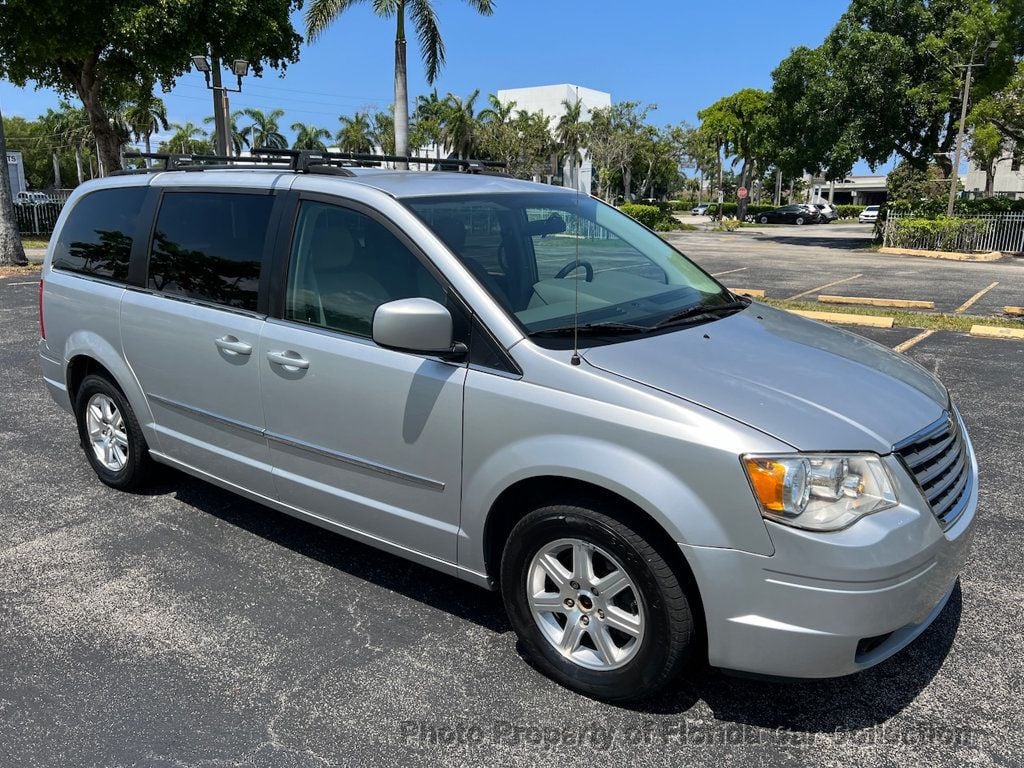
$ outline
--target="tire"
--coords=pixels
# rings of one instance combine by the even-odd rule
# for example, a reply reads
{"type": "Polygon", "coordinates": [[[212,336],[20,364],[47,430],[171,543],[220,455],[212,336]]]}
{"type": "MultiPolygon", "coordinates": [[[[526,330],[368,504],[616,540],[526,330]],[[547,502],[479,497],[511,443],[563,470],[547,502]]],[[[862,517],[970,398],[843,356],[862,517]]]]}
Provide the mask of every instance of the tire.
{"type": "Polygon", "coordinates": [[[649,698],[673,680],[695,655],[696,639],[693,615],[681,578],[654,545],[599,504],[592,507],[560,504],[532,510],[512,530],[503,553],[500,572],[501,593],[512,625],[521,640],[524,655],[549,677],[569,688],[594,698],[621,703],[649,698]],[[530,597],[538,594],[550,610],[535,610],[530,597]],[[555,567],[545,556],[559,550],[555,567]],[[556,643],[565,642],[571,653],[560,651],[556,643]],[[577,561],[591,563],[589,570],[578,567],[577,561]],[[609,585],[603,597],[596,587],[609,585]],[[562,587],[550,576],[555,570],[562,587]],[[621,587],[623,573],[629,586],[621,587]],[[609,583],[619,581],[619,590],[609,583]],[[586,578],[585,571],[598,578],[586,578]]]}
{"type": "Polygon", "coordinates": [[[803,225],[804,221],[803,217],[797,217],[795,220],[795,224],[799,226],[803,225]]]}
{"type": "Polygon", "coordinates": [[[767,224],[769,219],[765,216],[761,216],[759,220],[761,224],[767,224]]]}
{"type": "Polygon", "coordinates": [[[144,486],[152,470],[152,461],[140,426],[135,415],[122,392],[104,376],[89,375],[82,382],[76,395],[75,408],[81,445],[92,468],[103,483],[119,490],[134,490],[144,486]],[[106,430],[109,462],[104,461],[102,447],[97,447],[91,429],[95,432],[98,425],[101,429],[99,437],[105,436],[102,430],[106,430]]]}

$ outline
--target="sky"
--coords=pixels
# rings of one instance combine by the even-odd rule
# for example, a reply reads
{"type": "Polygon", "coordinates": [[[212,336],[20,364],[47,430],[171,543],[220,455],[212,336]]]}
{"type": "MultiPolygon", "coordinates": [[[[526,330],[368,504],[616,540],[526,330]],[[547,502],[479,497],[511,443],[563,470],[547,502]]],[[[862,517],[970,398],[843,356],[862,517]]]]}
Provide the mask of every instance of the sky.
{"type": "MultiPolygon", "coordinates": [[[[637,101],[658,105],[649,119],[658,124],[697,123],[697,112],[719,98],[746,87],[771,89],[771,71],[796,45],[819,46],[847,6],[842,0],[802,3],[773,0],[735,0],[729,4],[691,0],[638,0],[628,3],[605,0],[495,0],[495,15],[483,18],[461,0],[434,0],[447,51],[447,64],[435,84],[441,96],[450,91],[461,96],[480,88],[479,106],[484,106],[487,94],[505,88],[570,83],[611,93],[613,101],[637,101]]],[[[368,2],[348,10],[315,43],[302,45],[299,62],[289,66],[283,76],[267,68],[262,78],[246,77],[241,94],[230,94],[231,111],[247,107],[285,109],[284,127],[298,121],[337,130],[339,115],[387,108],[393,97],[394,22],[375,17],[368,2]]],[[[181,78],[170,93],[163,94],[171,121],[201,123],[212,111],[212,98],[200,73],[190,72],[181,78]]],[[[0,104],[5,114],[34,118],[57,103],[58,95],[48,90],[20,89],[0,80],[0,104]]],[[[410,97],[429,91],[417,44],[410,34],[408,58],[410,97]]],[[[300,33],[305,30],[301,12],[292,19],[300,33]]],[[[857,165],[855,173],[870,173],[865,164],[857,165]]]]}

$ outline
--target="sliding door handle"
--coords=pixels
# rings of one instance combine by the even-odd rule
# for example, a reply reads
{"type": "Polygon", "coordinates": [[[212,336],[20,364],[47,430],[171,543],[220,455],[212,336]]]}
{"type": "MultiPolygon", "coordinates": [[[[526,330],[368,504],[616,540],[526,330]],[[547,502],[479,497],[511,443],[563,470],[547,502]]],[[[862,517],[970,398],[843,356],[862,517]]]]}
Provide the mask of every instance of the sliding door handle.
{"type": "Polygon", "coordinates": [[[268,351],[266,355],[268,360],[273,364],[292,369],[309,369],[309,361],[300,356],[297,352],[289,350],[287,351],[268,351]]]}
{"type": "Polygon", "coordinates": [[[226,352],[238,355],[250,355],[253,349],[252,345],[242,341],[232,335],[226,335],[215,340],[215,343],[218,348],[226,352]]]}

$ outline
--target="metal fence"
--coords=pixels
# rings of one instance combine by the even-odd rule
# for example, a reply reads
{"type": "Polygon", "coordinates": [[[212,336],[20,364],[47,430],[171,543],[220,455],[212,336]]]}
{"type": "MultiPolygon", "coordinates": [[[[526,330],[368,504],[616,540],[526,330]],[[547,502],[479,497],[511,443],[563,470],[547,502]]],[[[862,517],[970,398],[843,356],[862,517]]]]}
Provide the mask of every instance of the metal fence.
{"type": "Polygon", "coordinates": [[[981,214],[965,217],[942,218],[927,220],[913,214],[889,213],[883,231],[883,246],[927,250],[965,252],[981,252],[1024,253],[1024,212],[1007,212],[995,214],[981,214]]]}

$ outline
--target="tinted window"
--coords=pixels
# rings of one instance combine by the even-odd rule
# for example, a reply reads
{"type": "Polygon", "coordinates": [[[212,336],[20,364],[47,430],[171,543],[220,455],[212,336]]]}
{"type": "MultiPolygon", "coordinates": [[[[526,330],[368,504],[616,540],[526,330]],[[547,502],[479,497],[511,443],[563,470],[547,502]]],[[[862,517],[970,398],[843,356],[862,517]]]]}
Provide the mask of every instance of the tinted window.
{"type": "Polygon", "coordinates": [[[124,282],[127,278],[132,241],[140,210],[147,191],[146,187],[97,190],[87,195],[76,203],[60,233],[53,260],[53,267],[124,282]]]}
{"type": "Polygon", "coordinates": [[[181,192],[164,194],[152,241],[148,273],[148,286],[156,290],[248,310],[256,310],[260,271],[266,234],[273,198],[269,195],[212,192],[202,193],[181,192]]]}
{"type": "Polygon", "coordinates": [[[285,318],[366,337],[372,336],[373,313],[380,304],[403,298],[426,297],[443,304],[447,301],[444,289],[419,260],[385,227],[369,217],[355,211],[327,204],[307,201],[301,206],[292,249],[285,313],[285,318]]]}

